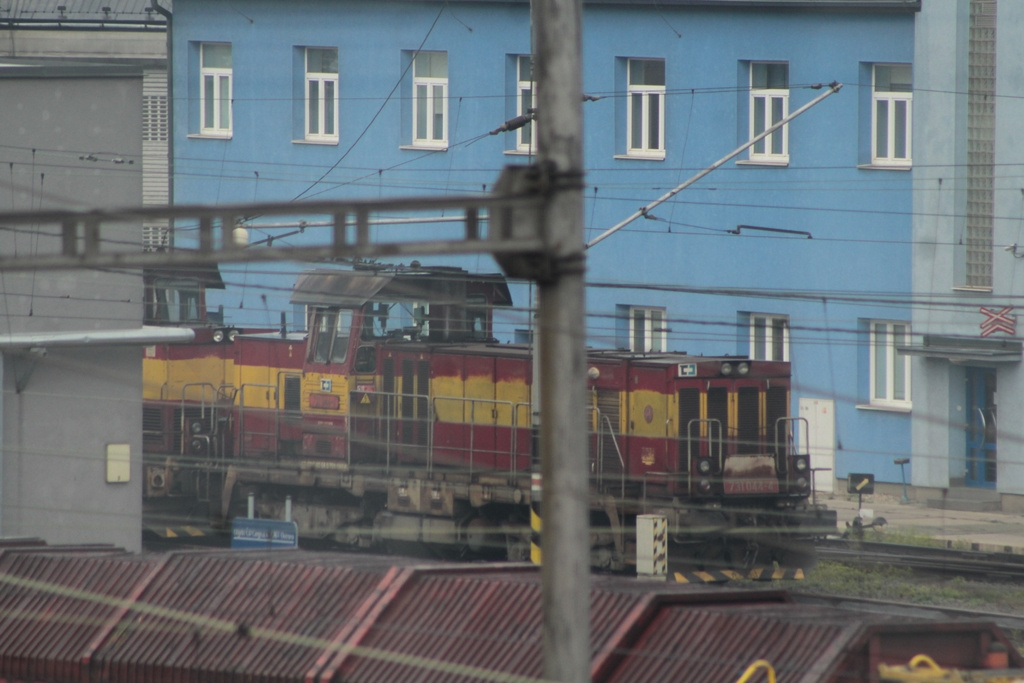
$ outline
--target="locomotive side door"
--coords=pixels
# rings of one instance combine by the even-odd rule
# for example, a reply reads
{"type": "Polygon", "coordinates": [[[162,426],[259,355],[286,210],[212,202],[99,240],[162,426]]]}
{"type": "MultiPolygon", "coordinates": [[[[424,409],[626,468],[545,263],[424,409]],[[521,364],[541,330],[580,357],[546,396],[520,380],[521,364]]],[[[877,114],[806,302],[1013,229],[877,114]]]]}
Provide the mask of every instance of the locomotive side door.
{"type": "Polygon", "coordinates": [[[674,468],[667,460],[668,426],[668,393],[669,388],[664,367],[647,367],[631,362],[628,377],[628,401],[629,459],[628,468],[631,474],[644,476],[648,473],[658,473],[663,475],[673,472],[674,468]]]}

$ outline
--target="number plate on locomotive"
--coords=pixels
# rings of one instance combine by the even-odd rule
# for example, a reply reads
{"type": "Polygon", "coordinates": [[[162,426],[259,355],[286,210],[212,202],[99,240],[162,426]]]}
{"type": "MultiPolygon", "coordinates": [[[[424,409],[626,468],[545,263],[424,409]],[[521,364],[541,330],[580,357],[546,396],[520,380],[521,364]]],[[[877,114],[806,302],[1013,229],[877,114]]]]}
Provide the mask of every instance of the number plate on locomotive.
{"type": "Polygon", "coordinates": [[[775,493],[779,493],[779,485],[777,479],[751,479],[745,480],[742,479],[738,480],[726,480],[724,483],[724,490],[725,494],[752,494],[775,493]]]}
{"type": "Polygon", "coordinates": [[[309,401],[310,408],[314,409],[337,410],[340,406],[340,399],[338,395],[324,394],[310,394],[309,401]]]}
{"type": "Polygon", "coordinates": [[[724,466],[724,494],[742,495],[775,493],[779,493],[779,484],[774,460],[771,456],[757,455],[739,455],[728,457],[724,466]]]}

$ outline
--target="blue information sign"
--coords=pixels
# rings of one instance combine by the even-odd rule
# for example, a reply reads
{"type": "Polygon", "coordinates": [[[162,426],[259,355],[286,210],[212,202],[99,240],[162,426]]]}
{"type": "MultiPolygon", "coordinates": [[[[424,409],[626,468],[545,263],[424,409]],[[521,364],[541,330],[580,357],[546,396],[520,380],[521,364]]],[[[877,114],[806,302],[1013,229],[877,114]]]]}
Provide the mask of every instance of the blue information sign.
{"type": "Polygon", "coordinates": [[[236,549],[292,549],[298,547],[297,525],[293,522],[273,520],[242,518],[235,518],[232,524],[232,537],[231,548],[236,549]]]}

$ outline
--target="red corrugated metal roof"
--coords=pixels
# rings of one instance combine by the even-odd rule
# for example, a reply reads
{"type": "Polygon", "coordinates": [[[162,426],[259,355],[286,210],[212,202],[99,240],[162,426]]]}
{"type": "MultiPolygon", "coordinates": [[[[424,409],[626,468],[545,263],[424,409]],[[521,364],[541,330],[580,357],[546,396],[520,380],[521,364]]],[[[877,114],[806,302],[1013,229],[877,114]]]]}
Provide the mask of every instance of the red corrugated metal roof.
{"type": "Polygon", "coordinates": [[[176,556],[141,596],[130,627],[117,635],[96,656],[109,666],[109,681],[173,681],[181,670],[219,671],[219,680],[231,681],[262,680],[294,680],[310,669],[359,605],[378,588],[389,567],[379,565],[371,571],[262,558],[258,555],[205,553],[176,556]]]}
{"type": "Polygon", "coordinates": [[[133,586],[150,572],[152,565],[133,556],[119,553],[77,553],[72,555],[4,550],[0,557],[0,658],[0,669],[8,676],[27,679],[79,679],[81,662],[88,657],[97,635],[117,616],[126,599],[130,599],[133,586]]]}
{"type": "MultiPolygon", "coordinates": [[[[0,677],[49,682],[276,681],[533,681],[542,675],[541,577],[536,569],[520,565],[419,565],[412,561],[333,554],[200,551],[138,556],[112,551],[8,548],[0,546],[0,677]]],[[[932,640],[951,662],[974,662],[993,640],[1007,641],[993,625],[951,625],[795,604],[782,590],[745,591],[640,582],[618,577],[593,577],[591,617],[594,681],[733,681],[757,658],[768,658],[783,681],[838,680],[851,672],[869,672],[880,661],[899,663],[932,640]]],[[[1021,665],[1020,656],[1011,649],[1011,663],[1021,665]]]]}

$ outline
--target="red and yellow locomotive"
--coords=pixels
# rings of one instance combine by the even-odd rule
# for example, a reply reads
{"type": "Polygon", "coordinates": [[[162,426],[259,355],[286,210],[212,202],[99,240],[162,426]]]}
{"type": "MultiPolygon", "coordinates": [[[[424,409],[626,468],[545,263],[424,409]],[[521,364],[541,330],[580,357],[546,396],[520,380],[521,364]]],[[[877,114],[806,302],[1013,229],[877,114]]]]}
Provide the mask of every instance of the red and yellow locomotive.
{"type": "MultiPolygon", "coordinates": [[[[507,284],[501,275],[470,275],[456,269],[340,270],[310,271],[299,277],[291,301],[307,306],[308,337],[218,329],[199,332],[192,346],[149,348],[145,362],[145,452],[147,504],[206,503],[212,518],[224,522],[250,502],[259,516],[282,519],[287,507],[301,534],[360,547],[418,545],[513,559],[529,558],[529,507],[534,456],[531,353],[527,345],[499,344],[492,335],[493,308],[512,304],[507,284]]],[[[593,565],[622,570],[635,561],[634,525],[637,515],[656,512],[669,518],[671,561],[700,565],[804,567],[812,558],[810,539],[835,529],[835,514],[809,504],[811,481],[808,455],[799,449],[801,421],[790,417],[790,371],[788,363],[656,353],[590,351],[588,363],[593,565]]]]}

